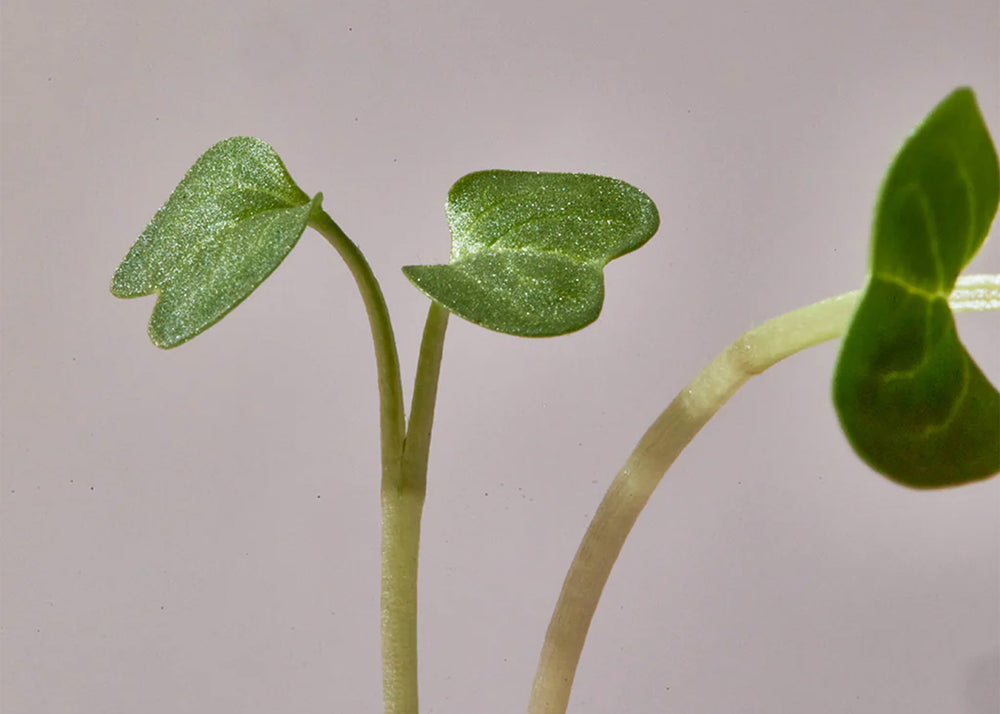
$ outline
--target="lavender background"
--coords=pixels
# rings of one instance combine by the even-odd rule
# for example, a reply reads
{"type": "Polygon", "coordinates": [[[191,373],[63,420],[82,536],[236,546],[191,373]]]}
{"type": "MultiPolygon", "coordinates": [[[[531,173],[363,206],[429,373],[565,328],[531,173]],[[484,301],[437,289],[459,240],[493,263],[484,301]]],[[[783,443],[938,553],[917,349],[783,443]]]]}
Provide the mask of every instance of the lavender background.
{"type": "MultiPolygon", "coordinates": [[[[108,294],[109,276],[134,239],[201,151],[225,136],[248,133],[272,142],[306,192],[324,191],[327,208],[366,253],[387,293],[407,383],[412,377],[426,303],[399,272],[400,265],[445,261],[450,243],[442,206],[448,186],[466,172],[487,168],[583,171],[617,176],[644,188],[659,204],[663,225],[648,247],[608,267],[605,313],[590,329],[556,340],[517,340],[453,320],[446,345],[423,537],[420,604],[422,712],[523,712],[544,630],[566,568],[602,492],[646,426],[696,371],[740,332],[773,315],[863,284],[870,213],[882,173],[905,135],[952,87],[972,85],[995,135],[1000,134],[1000,8],[994,0],[843,2],[336,2],[167,2],[3,0],[2,53],[2,605],[0,707],[5,713],[374,712],[380,709],[378,634],[378,453],[374,363],[364,313],[348,272],[320,237],[309,232],[271,279],[221,324],[169,354],[153,348],[144,334],[152,300],[117,301],[108,294]]],[[[994,714],[1000,702],[1000,480],[940,493],[909,492],[870,472],[841,438],[828,395],[836,344],[799,355],[747,385],[684,453],[643,514],[612,576],[587,642],[571,712],[885,712],[994,714]]],[[[1000,332],[996,314],[961,316],[961,335],[994,383],[1000,383],[1000,332]]],[[[996,235],[971,269],[1000,271],[996,235]]]]}

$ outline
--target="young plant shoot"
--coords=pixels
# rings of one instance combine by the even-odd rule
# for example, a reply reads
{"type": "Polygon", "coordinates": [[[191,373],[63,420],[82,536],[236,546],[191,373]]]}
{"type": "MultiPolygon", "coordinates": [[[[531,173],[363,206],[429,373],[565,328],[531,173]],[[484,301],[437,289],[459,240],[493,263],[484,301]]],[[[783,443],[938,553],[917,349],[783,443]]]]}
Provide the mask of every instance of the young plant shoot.
{"type": "MultiPolygon", "coordinates": [[[[446,209],[453,242],[449,264],[402,268],[409,280],[431,300],[419,355],[409,416],[404,411],[399,362],[390,318],[379,284],[360,250],[322,208],[322,193],[311,197],[297,186],[274,150],[260,139],[236,137],[219,142],[200,157],[131,248],[113,276],[111,292],[121,298],[158,295],[148,329],[153,343],[166,349],[180,345],[218,322],[272,273],[310,226],[337,250],[354,276],[367,313],[375,347],[380,405],[382,534],[381,608],[384,706],[388,714],[418,713],[416,621],[418,548],[435,401],[448,314],[516,336],[555,336],[581,329],[598,318],[603,302],[605,264],[642,246],[658,230],[659,216],[651,198],[618,179],[582,174],[482,171],[459,178],[448,194],[446,209]]],[[[1000,171],[995,150],[971,89],[958,89],[937,106],[899,152],[884,181],[875,214],[868,287],[791,312],[744,333],[696,376],[649,428],[609,488],[570,567],[546,636],[529,705],[531,714],[565,713],[579,656],[604,585],[626,537],[659,481],[687,443],[745,381],[795,352],[846,333],[835,371],[833,397],[843,430],[859,456],[890,479],[915,488],[954,486],[986,478],[1000,472],[1000,397],[958,339],[951,311],[1000,309],[1000,275],[958,277],[986,238],[1000,198],[1000,171]]]]}

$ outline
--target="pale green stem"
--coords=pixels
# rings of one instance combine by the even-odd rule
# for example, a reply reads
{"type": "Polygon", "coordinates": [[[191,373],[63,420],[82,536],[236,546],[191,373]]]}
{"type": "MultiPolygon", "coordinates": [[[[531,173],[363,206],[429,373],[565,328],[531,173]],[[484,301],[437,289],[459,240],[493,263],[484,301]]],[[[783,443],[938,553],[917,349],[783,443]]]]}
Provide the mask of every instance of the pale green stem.
{"type": "Polygon", "coordinates": [[[381,629],[384,714],[418,714],[417,630],[417,581],[420,523],[424,499],[422,495],[407,489],[397,491],[383,488],[381,500],[382,526],[381,573],[381,629]]]}
{"type": "MultiPolygon", "coordinates": [[[[545,637],[528,708],[529,714],[564,714],[587,632],[604,586],[623,545],[638,516],[669,467],[700,429],[748,379],[792,354],[841,335],[847,327],[861,292],[855,291],[784,314],[746,332],[725,349],[680,392],[646,432],[607,491],[586,532],[565,579],[545,637]]],[[[1000,275],[979,275],[960,279],[949,301],[955,310],[1000,309],[1000,275]]]]}
{"type": "Polygon", "coordinates": [[[356,281],[368,316],[375,349],[380,400],[380,422],[382,481],[396,482],[400,477],[404,437],[405,420],[398,354],[386,303],[378,283],[369,265],[358,248],[323,209],[315,209],[310,216],[309,224],[326,238],[342,257],[356,281]]]}
{"type": "Polygon", "coordinates": [[[426,475],[435,401],[444,339],[449,312],[434,302],[429,310],[418,361],[409,426],[405,424],[398,356],[388,311],[379,285],[362,253],[326,212],[319,208],[310,217],[310,224],[336,248],[354,275],[368,315],[375,347],[380,399],[380,423],[382,467],[381,496],[382,536],[381,614],[384,711],[388,714],[418,714],[417,624],[417,578],[420,523],[426,488],[426,475]]]}
{"type": "Polygon", "coordinates": [[[403,460],[405,439],[405,420],[398,355],[388,310],[379,285],[362,253],[325,211],[317,208],[310,217],[310,225],[322,234],[341,255],[356,280],[368,316],[375,349],[380,403],[382,549],[381,612],[384,711],[388,714],[416,714],[418,710],[416,643],[416,558],[423,493],[401,488],[404,482],[403,460]]]}
{"type": "Polygon", "coordinates": [[[426,476],[438,382],[445,335],[450,312],[436,302],[431,302],[426,320],[419,355],[403,456],[402,486],[423,493],[426,489],[426,476]]]}
{"type": "Polygon", "coordinates": [[[438,304],[431,303],[421,345],[399,480],[395,483],[382,483],[382,568],[381,593],[383,680],[386,714],[418,714],[417,625],[417,578],[421,515],[426,491],[426,476],[433,417],[444,338],[449,312],[438,304]]]}

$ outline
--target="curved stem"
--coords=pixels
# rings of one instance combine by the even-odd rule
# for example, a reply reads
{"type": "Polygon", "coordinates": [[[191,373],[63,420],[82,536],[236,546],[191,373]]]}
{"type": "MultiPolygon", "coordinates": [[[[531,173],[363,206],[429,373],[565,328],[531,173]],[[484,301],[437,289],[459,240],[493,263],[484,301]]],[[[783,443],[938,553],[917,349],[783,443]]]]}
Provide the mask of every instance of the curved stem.
{"type": "MultiPolygon", "coordinates": [[[[605,583],[626,539],[645,504],[671,464],[704,425],[748,379],[794,353],[841,335],[847,326],[862,291],[854,291],[794,311],[768,321],[742,335],[719,354],[675,398],[649,428],[615,478],[590,523],[566,577],[547,631],[528,707],[529,714],[563,714],[567,708],[573,680],[589,626],[605,583]]],[[[1000,309],[1000,275],[980,275],[960,278],[949,303],[957,310],[1000,309]]]]}
{"type": "Polygon", "coordinates": [[[376,357],[380,404],[382,546],[381,613],[384,710],[388,714],[417,714],[418,708],[416,645],[416,551],[423,494],[402,493],[399,488],[403,481],[403,458],[405,439],[405,418],[398,355],[390,319],[384,297],[369,265],[358,248],[323,209],[315,209],[310,217],[310,225],[322,234],[341,255],[354,277],[362,297],[371,328],[376,357]]]}
{"type": "Polygon", "coordinates": [[[437,391],[445,334],[450,314],[448,310],[436,302],[431,302],[426,320],[420,349],[403,454],[402,486],[423,493],[426,489],[426,476],[437,391]]]}
{"type": "Polygon", "coordinates": [[[428,314],[419,355],[409,422],[403,450],[400,478],[394,483],[382,483],[382,556],[381,607],[384,699],[387,714],[417,714],[418,693],[417,644],[417,578],[421,515],[426,491],[426,476],[435,401],[445,333],[449,312],[436,303],[432,303],[428,314]]]}
{"type": "Polygon", "coordinates": [[[388,714],[418,714],[417,641],[417,576],[420,523],[426,488],[426,474],[443,343],[449,312],[434,302],[430,307],[418,359],[409,427],[405,423],[399,363],[392,327],[384,297],[369,265],[357,247],[323,209],[316,209],[310,217],[310,224],[326,238],[340,254],[355,278],[368,315],[375,348],[380,399],[382,548],[381,614],[384,711],[388,714]]]}
{"type": "Polygon", "coordinates": [[[342,257],[354,277],[362,297],[369,321],[375,349],[380,400],[380,422],[382,482],[395,482],[400,478],[401,462],[404,437],[404,411],[398,354],[386,303],[378,283],[369,265],[358,248],[323,209],[317,207],[310,216],[309,224],[326,238],[342,257]]]}

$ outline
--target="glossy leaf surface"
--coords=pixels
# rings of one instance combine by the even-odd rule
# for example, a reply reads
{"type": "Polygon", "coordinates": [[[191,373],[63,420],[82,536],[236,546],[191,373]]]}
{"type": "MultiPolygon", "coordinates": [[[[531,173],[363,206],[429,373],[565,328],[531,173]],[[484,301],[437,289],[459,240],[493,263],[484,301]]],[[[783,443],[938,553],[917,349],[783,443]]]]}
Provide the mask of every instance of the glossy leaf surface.
{"type": "Polygon", "coordinates": [[[616,179],[582,174],[488,171],[463,176],[448,192],[447,213],[452,235],[451,261],[448,265],[408,266],[403,272],[419,289],[457,315],[491,329],[518,336],[550,336],[576,331],[598,318],[603,303],[604,289],[603,268],[609,261],[642,246],[657,230],[659,219],[654,203],[637,188],[616,179]]]}
{"type": "Polygon", "coordinates": [[[900,150],[885,179],[874,217],[870,281],[843,342],[834,379],[834,400],[842,426],[856,451],[874,468],[904,485],[922,488],[956,485],[988,477],[1000,470],[1000,397],[959,341],[948,299],[957,277],[985,240],[1000,198],[1000,173],[995,149],[971,90],[960,88],[939,104],[900,150]]]}
{"type": "Polygon", "coordinates": [[[157,346],[168,348],[181,344],[208,328],[241,302],[279,265],[305,230],[312,208],[319,205],[321,195],[312,200],[294,184],[277,154],[265,142],[249,137],[234,137],[217,143],[199,158],[127,254],[112,278],[111,291],[117,297],[130,298],[156,293],[158,297],[149,325],[149,336],[157,346]]]}

